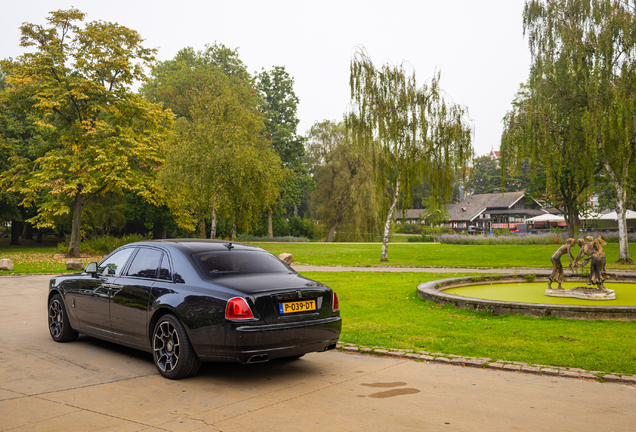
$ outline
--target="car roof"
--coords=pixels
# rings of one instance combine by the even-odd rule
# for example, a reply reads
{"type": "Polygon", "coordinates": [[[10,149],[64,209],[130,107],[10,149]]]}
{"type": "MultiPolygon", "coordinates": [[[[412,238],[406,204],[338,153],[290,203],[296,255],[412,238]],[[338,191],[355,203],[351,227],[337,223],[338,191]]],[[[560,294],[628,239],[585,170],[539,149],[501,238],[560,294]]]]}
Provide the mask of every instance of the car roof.
{"type": "Polygon", "coordinates": [[[162,239],[158,240],[151,240],[133,243],[129,245],[142,246],[142,245],[153,246],[161,245],[179,250],[185,254],[190,254],[202,252],[228,250],[228,244],[231,244],[233,250],[241,250],[264,251],[263,249],[253,245],[228,241],[220,240],[194,239],[162,239]]]}

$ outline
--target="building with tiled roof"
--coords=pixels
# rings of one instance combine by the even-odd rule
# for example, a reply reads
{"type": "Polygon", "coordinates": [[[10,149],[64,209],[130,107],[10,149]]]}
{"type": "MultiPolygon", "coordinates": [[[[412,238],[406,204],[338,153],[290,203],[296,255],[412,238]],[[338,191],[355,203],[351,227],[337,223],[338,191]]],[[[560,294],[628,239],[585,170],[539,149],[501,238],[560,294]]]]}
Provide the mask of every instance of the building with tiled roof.
{"type": "MultiPolygon", "coordinates": [[[[448,216],[448,220],[442,223],[443,226],[452,228],[458,232],[466,231],[475,232],[490,232],[496,229],[509,229],[513,230],[517,228],[517,224],[524,223],[527,218],[547,213],[539,204],[523,192],[510,192],[502,193],[498,191],[490,194],[476,194],[467,196],[464,200],[459,203],[446,206],[446,212],[448,216]]],[[[396,215],[396,221],[401,224],[422,224],[431,225],[423,218],[426,211],[422,209],[411,209],[403,213],[398,211],[396,215]]]]}

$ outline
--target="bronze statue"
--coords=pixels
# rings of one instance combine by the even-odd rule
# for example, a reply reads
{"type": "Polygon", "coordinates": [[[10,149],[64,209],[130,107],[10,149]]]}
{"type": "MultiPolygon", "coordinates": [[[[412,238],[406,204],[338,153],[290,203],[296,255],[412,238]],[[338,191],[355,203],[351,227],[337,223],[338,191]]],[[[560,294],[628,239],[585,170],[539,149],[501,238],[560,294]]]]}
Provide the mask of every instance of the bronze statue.
{"type": "Polygon", "coordinates": [[[554,282],[558,283],[558,289],[563,289],[561,285],[565,280],[563,267],[561,263],[561,256],[567,253],[569,261],[569,266],[572,271],[573,258],[571,252],[571,247],[575,244],[575,240],[572,238],[568,238],[565,245],[561,246],[551,257],[551,261],[553,266],[552,274],[548,278],[549,280],[548,285],[548,289],[552,289],[550,285],[554,282]]]}
{"type": "Polygon", "coordinates": [[[607,244],[600,236],[596,239],[588,235],[585,239],[578,239],[577,243],[581,248],[575,261],[575,265],[580,268],[584,267],[589,262],[591,262],[590,269],[590,274],[586,285],[595,285],[598,289],[603,290],[605,289],[603,282],[606,278],[606,270],[605,272],[606,258],[602,246],[607,244]],[[581,262],[580,260],[586,255],[588,256],[581,262]]]}
{"type": "Polygon", "coordinates": [[[553,264],[553,271],[549,278],[548,288],[545,293],[546,296],[579,298],[589,300],[614,300],[616,297],[614,290],[609,289],[604,286],[604,281],[610,276],[617,276],[606,273],[605,268],[606,258],[602,247],[607,244],[600,235],[595,239],[590,236],[576,240],[571,238],[552,255],[551,260],[553,264]],[[567,252],[570,263],[570,269],[574,271],[584,266],[589,262],[591,262],[589,279],[587,281],[587,285],[595,285],[592,287],[581,286],[570,289],[562,289],[561,284],[564,280],[563,268],[560,260],[561,256],[567,252]],[[572,263],[571,247],[576,243],[581,247],[574,263],[572,263]],[[556,281],[559,285],[557,289],[552,289],[551,284],[556,281]]]}

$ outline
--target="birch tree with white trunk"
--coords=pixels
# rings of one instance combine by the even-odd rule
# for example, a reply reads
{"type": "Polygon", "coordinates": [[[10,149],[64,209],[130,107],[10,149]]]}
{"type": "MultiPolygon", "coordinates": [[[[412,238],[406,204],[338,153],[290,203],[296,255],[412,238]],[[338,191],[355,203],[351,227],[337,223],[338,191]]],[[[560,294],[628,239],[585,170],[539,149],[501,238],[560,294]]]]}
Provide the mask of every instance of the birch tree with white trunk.
{"type": "Polygon", "coordinates": [[[381,261],[387,261],[390,225],[401,198],[405,203],[411,199],[413,186],[423,180],[430,182],[434,202],[443,203],[449,201],[452,196],[452,185],[457,173],[464,173],[467,162],[473,159],[473,150],[467,109],[451,101],[439,87],[440,73],[436,73],[429,83],[418,87],[414,71],[408,71],[405,64],[376,67],[363,49],[358,49],[351,62],[350,71],[351,109],[346,116],[347,131],[352,142],[371,150],[380,200],[386,210],[381,261]]]}
{"type": "MultiPolygon", "coordinates": [[[[618,217],[619,239],[620,248],[618,263],[634,264],[629,254],[626,219],[627,191],[630,179],[634,175],[636,142],[636,0],[528,0],[524,10],[524,32],[528,35],[532,59],[529,87],[536,94],[545,93],[545,81],[559,81],[563,83],[580,83],[568,86],[569,90],[546,95],[544,107],[547,109],[561,100],[576,101],[582,108],[582,116],[574,123],[571,118],[557,125],[562,128],[569,127],[584,133],[586,142],[578,148],[593,156],[594,162],[600,164],[616,190],[617,197],[615,207],[618,217]]],[[[589,157],[581,157],[581,164],[589,163],[589,157]]]]}

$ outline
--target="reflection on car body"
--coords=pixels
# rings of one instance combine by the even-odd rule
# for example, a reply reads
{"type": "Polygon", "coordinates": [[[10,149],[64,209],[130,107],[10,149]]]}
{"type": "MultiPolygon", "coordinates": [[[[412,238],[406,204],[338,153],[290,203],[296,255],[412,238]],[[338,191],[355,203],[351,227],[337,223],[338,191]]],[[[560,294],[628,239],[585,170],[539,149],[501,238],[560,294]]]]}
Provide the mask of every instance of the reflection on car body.
{"type": "Polygon", "coordinates": [[[250,245],[199,240],[163,240],[132,243],[116,250],[99,263],[90,263],[82,273],[51,278],[49,293],[49,326],[52,338],[58,342],[72,341],[81,333],[151,352],[160,374],[168,378],[181,378],[196,373],[201,361],[236,361],[252,363],[285,357],[300,357],[306,353],[333,349],[338,341],[341,325],[337,295],[325,285],[301,276],[290,267],[266,251],[250,245]]]}

